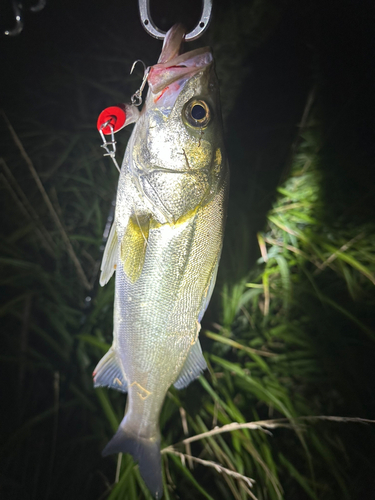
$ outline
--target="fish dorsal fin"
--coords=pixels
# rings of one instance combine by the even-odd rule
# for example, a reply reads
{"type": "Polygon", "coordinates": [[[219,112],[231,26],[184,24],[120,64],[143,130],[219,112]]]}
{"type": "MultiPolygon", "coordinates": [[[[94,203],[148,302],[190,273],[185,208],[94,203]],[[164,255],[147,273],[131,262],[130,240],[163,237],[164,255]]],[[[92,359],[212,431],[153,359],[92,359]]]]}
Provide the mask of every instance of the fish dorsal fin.
{"type": "Polygon", "coordinates": [[[117,356],[115,351],[112,346],[107,353],[103,357],[99,362],[95,369],[93,373],[94,387],[109,387],[118,390],[122,392],[127,392],[127,383],[120,365],[118,361],[117,356]]]}
{"type": "Polygon", "coordinates": [[[144,263],[149,233],[150,219],[145,217],[142,218],[133,216],[129,220],[121,243],[120,254],[120,258],[123,265],[124,271],[132,283],[135,283],[140,276],[141,275],[144,263]]]}
{"type": "Polygon", "coordinates": [[[104,252],[102,261],[101,266],[100,285],[103,286],[110,280],[117,265],[118,255],[118,240],[116,228],[116,221],[114,220],[112,224],[104,252]]]}
{"type": "Polygon", "coordinates": [[[203,371],[208,367],[202,353],[202,350],[198,339],[191,347],[187,357],[178,378],[174,384],[177,389],[181,389],[187,386],[195,379],[200,376],[203,371]]]}

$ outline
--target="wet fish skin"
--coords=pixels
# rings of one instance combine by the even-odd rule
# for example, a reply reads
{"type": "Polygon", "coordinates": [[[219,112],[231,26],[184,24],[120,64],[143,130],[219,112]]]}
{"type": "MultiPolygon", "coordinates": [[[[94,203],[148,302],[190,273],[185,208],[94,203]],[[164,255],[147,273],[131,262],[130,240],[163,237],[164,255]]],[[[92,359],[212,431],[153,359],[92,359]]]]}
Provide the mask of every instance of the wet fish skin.
{"type": "Polygon", "coordinates": [[[178,57],[178,49],[183,37],[182,29],[176,25],[168,33],[159,62],[151,70],[149,78],[150,89],[143,109],[136,123],[126,151],[119,180],[115,219],[103,258],[101,284],[106,284],[116,267],[113,345],[94,371],[94,386],[108,386],[128,393],[128,408],[116,434],[103,451],[104,455],[120,452],[129,452],[139,464],[141,475],[155,498],[161,498],[163,491],[161,469],[159,418],[165,396],[172,383],[178,388],[185,387],[207,367],[198,340],[200,323],[213,291],[222,246],[229,182],[229,174],[223,139],[218,88],[211,52],[199,49],[178,57]],[[210,118],[207,124],[197,125],[189,114],[194,103],[207,107],[210,118]]]}

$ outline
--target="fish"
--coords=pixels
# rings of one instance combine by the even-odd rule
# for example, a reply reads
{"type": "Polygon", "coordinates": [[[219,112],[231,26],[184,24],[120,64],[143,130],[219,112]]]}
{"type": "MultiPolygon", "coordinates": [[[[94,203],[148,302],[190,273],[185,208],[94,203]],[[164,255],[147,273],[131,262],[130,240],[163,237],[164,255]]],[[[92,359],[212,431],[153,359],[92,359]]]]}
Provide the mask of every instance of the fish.
{"type": "Polygon", "coordinates": [[[142,110],[131,106],[126,124],[135,123],[122,163],[117,192],[115,216],[106,245],[101,266],[100,284],[104,286],[115,272],[113,344],[94,370],[94,387],[110,387],[128,394],[126,413],[116,433],[103,450],[104,456],[116,453],[130,453],[139,465],[140,474],[154,498],[160,499],[163,494],[159,417],[166,394],[172,384],[178,389],[184,388],[207,368],[198,337],[202,319],[212,296],[222,249],[229,185],[229,169],[224,145],[218,83],[214,70],[213,54],[208,46],[180,54],[186,30],[180,25],[174,25],[166,35],[158,62],[150,68],[147,75],[148,91],[142,110]]]}

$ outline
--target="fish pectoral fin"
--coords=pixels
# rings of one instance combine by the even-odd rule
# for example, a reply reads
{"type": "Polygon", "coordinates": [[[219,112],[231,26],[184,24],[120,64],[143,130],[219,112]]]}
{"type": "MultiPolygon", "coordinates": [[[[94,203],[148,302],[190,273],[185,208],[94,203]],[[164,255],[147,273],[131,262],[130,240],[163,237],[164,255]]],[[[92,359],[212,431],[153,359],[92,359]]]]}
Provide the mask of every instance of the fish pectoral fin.
{"type": "Polygon", "coordinates": [[[129,220],[121,243],[120,256],[124,271],[131,282],[135,283],[142,273],[146,252],[148,240],[150,224],[150,220],[149,217],[138,217],[134,215],[129,220]]]}
{"type": "Polygon", "coordinates": [[[198,339],[191,347],[187,357],[178,377],[174,385],[177,389],[181,389],[187,386],[195,379],[200,376],[203,371],[208,367],[202,353],[202,350],[198,339]]]}
{"type": "Polygon", "coordinates": [[[102,261],[101,266],[100,285],[103,286],[109,281],[113,274],[117,266],[118,254],[118,240],[116,228],[116,221],[114,220],[112,224],[104,252],[102,261]]]}
{"type": "Polygon", "coordinates": [[[94,387],[109,387],[118,390],[122,392],[127,392],[127,382],[117,358],[117,355],[114,349],[111,347],[109,350],[100,361],[96,367],[93,373],[94,383],[94,387]]]}

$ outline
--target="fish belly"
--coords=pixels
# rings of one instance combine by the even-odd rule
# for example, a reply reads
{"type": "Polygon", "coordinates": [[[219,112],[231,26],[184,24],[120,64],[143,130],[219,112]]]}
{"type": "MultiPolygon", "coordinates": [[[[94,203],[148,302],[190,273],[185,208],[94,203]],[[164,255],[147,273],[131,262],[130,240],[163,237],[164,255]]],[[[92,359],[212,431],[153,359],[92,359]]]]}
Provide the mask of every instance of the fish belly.
{"type": "Polygon", "coordinates": [[[162,401],[170,385],[175,382],[182,368],[191,347],[197,340],[200,327],[198,320],[201,311],[204,306],[209,288],[221,251],[223,231],[223,204],[226,186],[224,184],[219,192],[211,202],[195,211],[191,218],[175,224],[164,224],[150,230],[142,273],[134,284],[129,280],[120,263],[116,272],[117,332],[117,347],[129,387],[139,384],[159,401],[159,395],[162,401]]]}

